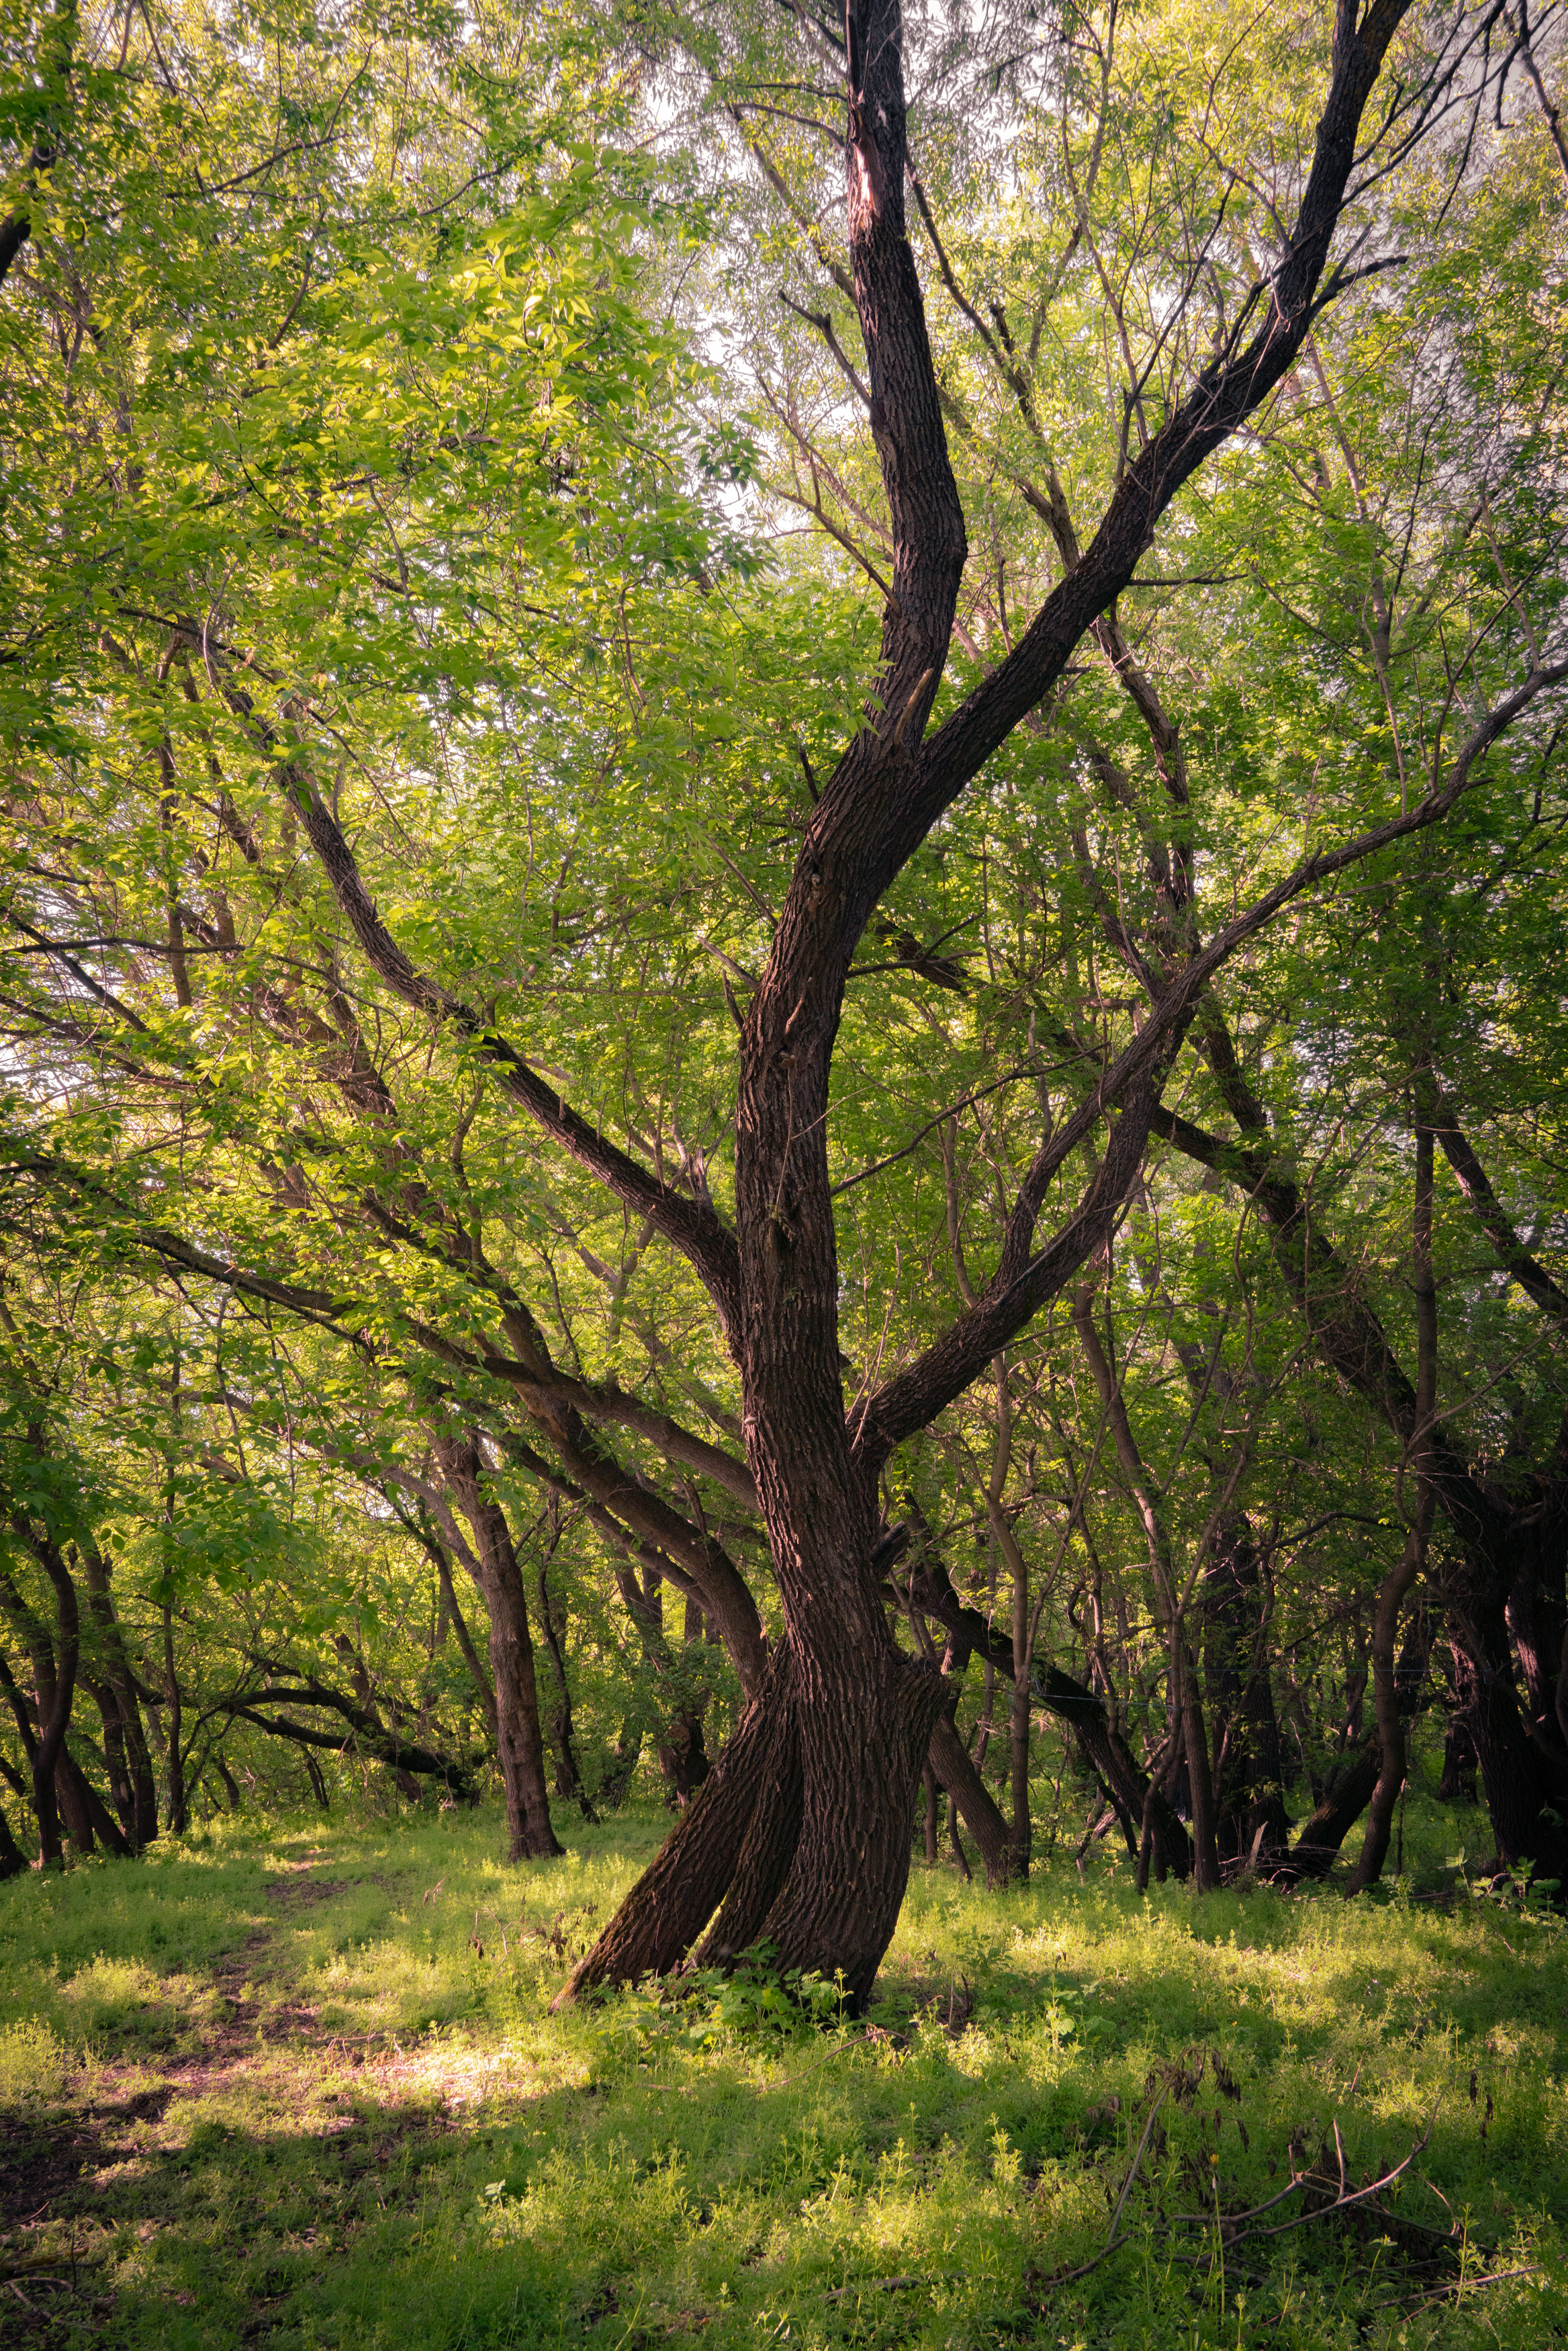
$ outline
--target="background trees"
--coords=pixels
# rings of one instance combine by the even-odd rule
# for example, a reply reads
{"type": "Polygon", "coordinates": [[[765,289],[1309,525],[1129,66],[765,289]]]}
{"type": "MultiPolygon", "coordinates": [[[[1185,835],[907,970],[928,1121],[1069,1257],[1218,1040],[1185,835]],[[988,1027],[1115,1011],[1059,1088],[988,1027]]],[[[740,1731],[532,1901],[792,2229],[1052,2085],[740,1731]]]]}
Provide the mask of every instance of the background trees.
{"type": "Polygon", "coordinates": [[[1044,1805],[1041,1741],[1150,1871],[1324,1870],[1377,1791],[1361,1873],[1380,1867],[1416,1713],[1442,1706],[1455,1786],[1480,1762],[1501,1859],[1560,1875],[1562,1580],[1557,1159],[1561,161],[1514,27],[1493,13],[1292,13],[1243,26],[1094,10],[1054,23],[729,11],[721,26],[584,7],[518,21],[75,14],[42,20],[13,99],[5,335],[6,1480],[13,1782],[40,1832],[136,1842],[281,1755],[324,1794],[334,1757],[464,1795],[497,1757],[515,1857],[554,1849],[548,1800],[613,1801],[644,1755],[687,1816],[586,1972],[672,1965],[706,1925],[711,1958],[757,1938],[868,1985],[902,1888],[919,1789],[950,1791],[993,1875],[1029,1868],[1044,1805]]]}

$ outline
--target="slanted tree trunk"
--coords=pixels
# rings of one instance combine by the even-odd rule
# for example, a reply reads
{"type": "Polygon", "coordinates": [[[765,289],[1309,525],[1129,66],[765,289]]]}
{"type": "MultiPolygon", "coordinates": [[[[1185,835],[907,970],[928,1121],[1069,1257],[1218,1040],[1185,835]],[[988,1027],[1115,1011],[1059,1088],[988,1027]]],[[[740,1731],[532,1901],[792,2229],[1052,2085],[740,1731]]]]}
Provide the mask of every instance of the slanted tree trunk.
{"type": "Polygon", "coordinates": [[[945,1788],[975,1840],[985,1869],[989,1887],[1009,1883],[1016,1869],[1016,1847],[1012,1829],[994,1802],[955,1726],[953,1712],[958,1698],[956,1689],[951,1702],[945,1703],[930,1733],[927,1762],[936,1783],[945,1788]]]}
{"type": "MultiPolygon", "coordinates": [[[[1112,1721],[1102,1697],[1054,1665],[1031,1682],[1031,1698],[1065,1724],[1084,1765],[1096,1776],[1116,1812],[1130,1850],[1136,1854],[1146,1806],[1149,1813],[1154,1853],[1161,1869],[1184,1879],[1191,1870],[1191,1848],[1186,1831],[1158,1783],[1150,1795],[1150,1784],[1112,1721]]],[[[969,1656],[975,1651],[1006,1675],[1013,1670],[1012,1643],[995,1632],[980,1611],[962,1603],[945,1567],[927,1552],[908,1572],[907,1592],[910,1604],[946,1629],[950,1640],[943,1673],[961,1673],[969,1656]]]]}
{"type": "Polygon", "coordinates": [[[1341,1762],[1331,1775],[1325,1792],[1303,1826],[1293,1847],[1273,1872],[1274,1878],[1286,1883],[1307,1878],[1326,1878],[1348,1833],[1368,1804],[1378,1781],[1382,1759],[1381,1740],[1375,1732],[1354,1756],[1341,1762]]]}
{"type": "Polygon", "coordinates": [[[498,1748],[506,1802],[510,1859],[552,1857],[563,1852],[551,1826],[532,1645],[523,1579],[504,1513],[486,1489],[485,1472],[472,1435],[461,1439],[438,1436],[433,1450],[453,1505],[467,1521],[473,1536],[472,1558],[490,1619],[490,1665],[497,1708],[498,1748]]]}

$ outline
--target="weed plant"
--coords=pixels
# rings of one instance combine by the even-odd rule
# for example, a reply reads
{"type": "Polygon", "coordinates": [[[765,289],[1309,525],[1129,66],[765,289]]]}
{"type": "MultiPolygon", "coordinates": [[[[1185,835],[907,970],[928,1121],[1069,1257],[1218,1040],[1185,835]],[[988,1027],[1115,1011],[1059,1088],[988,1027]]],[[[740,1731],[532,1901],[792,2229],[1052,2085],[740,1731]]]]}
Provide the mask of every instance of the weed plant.
{"type": "Polygon", "coordinates": [[[559,1824],[574,1847],[561,1861],[505,1868],[495,1816],[450,1813],[375,1824],[226,1822],[158,1848],[141,1864],[96,1863],[0,1887],[0,2056],[3,2340],[317,2351],[579,2346],[968,2351],[994,2345],[1156,2347],[1536,2346],[1568,2340],[1568,1943],[1556,1918],[1472,1895],[1457,1871],[1441,1903],[1404,1881],[1367,1900],[1245,1889],[1199,1899],[1173,1886],[1138,1898],[1121,1868],[1057,1860],[1023,1890],[993,1895],[918,1864],[870,2016],[847,2018],[832,1983],[779,1980],[764,1949],[732,1980],[696,1975],[551,2015],[565,1973],[659,1840],[661,1815],[559,1824]],[[1378,2195],[1345,2201],[1410,2158],[1378,2195]]]}

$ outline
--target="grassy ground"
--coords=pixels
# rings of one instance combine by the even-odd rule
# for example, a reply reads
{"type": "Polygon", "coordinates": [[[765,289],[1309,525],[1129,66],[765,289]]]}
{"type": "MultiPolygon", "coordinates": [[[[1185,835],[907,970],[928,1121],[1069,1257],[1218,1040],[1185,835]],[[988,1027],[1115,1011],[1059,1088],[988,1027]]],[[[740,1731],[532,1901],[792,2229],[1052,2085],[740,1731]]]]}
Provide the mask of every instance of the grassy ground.
{"type": "Polygon", "coordinates": [[[652,1816],[582,1831],[564,1861],[507,1871],[490,1813],[355,1828],[333,1822],[203,1831],[148,1858],[0,1886],[0,2341],[381,2351],[380,2346],[1521,2346],[1568,2340],[1568,1936],[1494,1904],[1231,1894],[1197,1902],[1173,1887],[1141,1901],[1103,1867],[1083,1886],[1068,1863],[1019,1894],[992,1896],[917,1865],[872,2023],[803,2024],[767,1991],[706,1987],[679,2009],[640,1993],[557,2020],[546,2009],[565,1970],[662,1833],[652,1816]],[[1308,2212],[1358,2187],[1400,2162],[1424,2146],[1391,2189],[1325,2217],[1308,2212]],[[1283,2196],[1250,2225],[1234,2216],[1283,2196]]]}

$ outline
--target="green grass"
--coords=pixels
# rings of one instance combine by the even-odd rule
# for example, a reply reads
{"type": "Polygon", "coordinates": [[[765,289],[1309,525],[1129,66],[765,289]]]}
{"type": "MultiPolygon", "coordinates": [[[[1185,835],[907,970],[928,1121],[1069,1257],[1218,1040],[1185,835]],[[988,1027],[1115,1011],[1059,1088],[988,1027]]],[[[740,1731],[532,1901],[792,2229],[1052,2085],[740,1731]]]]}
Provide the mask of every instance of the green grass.
{"type": "MultiPolygon", "coordinates": [[[[353,2350],[461,2346],[1521,2346],[1568,2340],[1568,1942],[1559,1927],[1460,1896],[1451,1911],[1407,1898],[1134,1893],[1103,1864],[1084,1886],[1068,1862],[1019,1893],[992,1896],[917,1865],[872,2023],[810,2026],[758,1995],[706,1986],[682,2006],[639,1992],[556,2019],[546,2011],[566,1968],[654,1846],[665,1823],[650,1814],[583,1830],[563,1861],[505,1869],[493,1813],[378,1825],[223,1823],[131,1864],[96,1864],[0,1887],[0,2171],[8,2230],[0,2258],[0,2341],[353,2350]],[[1280,2194],[1295,2166],[1336,2173],[1335,2125],[1353,2183],[1426,2147],[1377,2210],[1220,2247],[1213,2220],[1280,2194]],[[1099,2252],[1158,2091],[1166,2092],[1123,2213],[1127,2241],[1077,2282],[1056,2280],[1099,2252]]],[[[1300,2215],[1298,2192],[1267,2220],[1300,2215]]]]}

